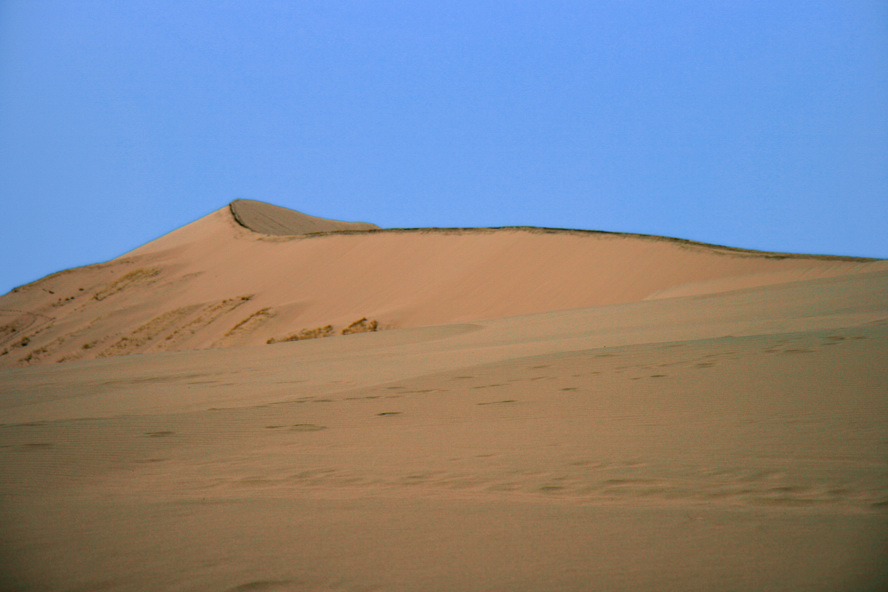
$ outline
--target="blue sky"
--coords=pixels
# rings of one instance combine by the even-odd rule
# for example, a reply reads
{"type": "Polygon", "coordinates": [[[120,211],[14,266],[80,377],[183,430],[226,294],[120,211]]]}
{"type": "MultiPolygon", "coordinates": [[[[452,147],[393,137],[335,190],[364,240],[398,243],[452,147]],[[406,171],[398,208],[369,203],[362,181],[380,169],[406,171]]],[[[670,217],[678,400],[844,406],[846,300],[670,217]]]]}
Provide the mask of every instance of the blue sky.
{"type": "Polygon", "coordinates": [[[64,268],[108,260],[240,198],[258,199],[324,217],[375,222],[384,227],[536,225],[659,234],[763,250],[888,257],[888,1],[631,1],[447,2],[327,1],[0,0],[0,193],[6,224],[0,236],[0,293],[64,268]]]}

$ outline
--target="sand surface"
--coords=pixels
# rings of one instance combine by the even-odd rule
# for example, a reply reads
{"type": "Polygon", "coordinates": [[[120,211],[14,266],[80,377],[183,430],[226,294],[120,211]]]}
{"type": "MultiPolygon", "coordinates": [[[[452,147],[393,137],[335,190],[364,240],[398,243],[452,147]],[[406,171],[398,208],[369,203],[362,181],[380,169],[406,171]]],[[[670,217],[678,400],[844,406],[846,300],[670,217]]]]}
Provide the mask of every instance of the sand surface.
{"type": "Polygon", "coordinates": [[[888,271],[888,261],[753,252],[656,237],[542,229],[460,229],[372,230],[274,236],[249,230],[237,221],[233,212],[247,213],[260,229],[274,226],[261,221],[278,217],[290,231],[332,227],[346,223],[317,220],[273,206],[242,200],[109,262],[61,272],[20,288],[0,298],[0,368],[95,359],[139,353],[262,345],[329,326],[335,335],[363,318],[383,329],[431,326],[657,299],[690,297],[807,280],[888,271]]]}
{"type": "Polygon", "coordinates": [[[378,229],[376,225],[368,223],[335,221],[311,216],[285,208],[253,200],[237,199],[228,206],[235,221],[244,227],[255,232],[275,236],[290,236],[324,232],[348,230],[363,230],[378,229]]]}
{"type": "Polygon", "coordinates": [[[751,253],[648,237],[534,230],[383,231],[289,237],[262,235],[237,224],[227,207],[112,262],[53,275],[3,297],[6,353],[0,381],[0,590],[885,590],[888,586],[888,271],[885,262],[751,253]],[[267,339],[325,323],[339,329],[362,317],[379,320],[380,331],[267,345],[267,339]]]}

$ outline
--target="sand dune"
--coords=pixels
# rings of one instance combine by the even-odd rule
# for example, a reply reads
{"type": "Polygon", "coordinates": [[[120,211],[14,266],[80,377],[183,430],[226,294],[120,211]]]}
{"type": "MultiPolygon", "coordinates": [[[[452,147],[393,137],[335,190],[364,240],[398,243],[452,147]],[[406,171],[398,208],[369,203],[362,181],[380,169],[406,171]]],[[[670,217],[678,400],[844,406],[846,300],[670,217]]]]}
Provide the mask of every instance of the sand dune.
{"type": "Polygon", "coordinates": [[[244,227],[258,233],[280,236],[289,236],[325,232],[348,230],[367,230],[379,228],[375,225],[368,223],[360,223],[342,222],[314,217],[277,206],[253,200],[237,199],[228,206],[234,219],[244,227]]]}
{"type": "Polygon", "coordinates": [[[314,218],[273,206],[241,200],[108,263],[63,272],[17,289],[0,299],[0,367],[98,358],[137,353],[256,345],[324,332],[326,326],[336,335],[361,318],[384,329],[426,326],[671,297],[715,293],[765,285],[886,270],[886,261],[762,253],[656,237],[529,228],[380,230],[314,218]],[[323,232],[313,235],[276,236],[297,232],[323,232]],[[245,228],[242,224],[276,234],[264,234],[245,228]]]}
{"type": "MultiPolygon", "coordinates": [[[[888,420],[888,268],[885,261],[760,253],[655,237],[541,229],[356,230],[273,236],[248,229],[225,208],[110,262],[56,274],[3,296],[5,364],[0,391],[0,590],[364,591],[495,590],[888,590],[888,463],[885,456],[888,420]],[[329,324],[334,337],[265,343],[329,324]],[[358,319],[377,320],[379,330],[341,336],[342,330],[358,319]]],[[[286,228],[305,229],[295,212],[286,228]]]]}

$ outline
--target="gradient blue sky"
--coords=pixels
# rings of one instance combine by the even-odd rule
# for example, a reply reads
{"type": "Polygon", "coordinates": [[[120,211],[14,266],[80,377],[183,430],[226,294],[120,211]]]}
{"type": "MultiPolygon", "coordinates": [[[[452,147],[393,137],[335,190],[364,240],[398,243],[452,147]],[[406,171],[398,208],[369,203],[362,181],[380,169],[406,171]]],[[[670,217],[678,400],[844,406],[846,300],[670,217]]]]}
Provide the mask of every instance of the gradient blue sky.
{"type": "Polygon", "coordinates": [[[323,217],[374,222],[384,227],[533,225],[651,233],[764,250],[888,257],[888,1],[656,1],[326,1],[0,0],[0,196],[5,224],[0,236],[0,293],[60,269],[108,260],[219,208],[236,198],[259,199],[323,217]]]}

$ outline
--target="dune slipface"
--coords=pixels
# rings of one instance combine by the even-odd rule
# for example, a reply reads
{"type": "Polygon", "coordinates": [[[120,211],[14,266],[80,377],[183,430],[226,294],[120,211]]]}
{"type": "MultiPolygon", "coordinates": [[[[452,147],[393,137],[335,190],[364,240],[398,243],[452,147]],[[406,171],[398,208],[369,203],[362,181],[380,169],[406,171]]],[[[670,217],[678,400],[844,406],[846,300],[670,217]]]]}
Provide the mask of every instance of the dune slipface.
{"type": "Polygon", "coordinates": [[[292,210],[253,200],[238,199],[229,205],[230,212],[235,220],[244,227],[258,233],[276,236],[292,236],[315,233],[348,230],[364,230],[379,229],[376,225],[368,223],[355,223],[330,220],[309,216],[292,210]]]}
{"type": "Polygon", "coordinates": [[[763,253],[650,236],[532,228],[383,230],[369,224],[323,220],[259,202],[241,200],[109,262],[54,274],[0,297],[0,588],[4,590],[715,590],[876,590],[888,588],[888,449],[888,263],[879,260],[763,253]]]}

